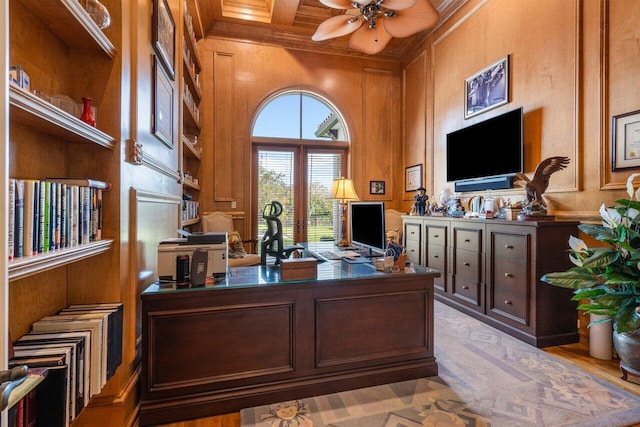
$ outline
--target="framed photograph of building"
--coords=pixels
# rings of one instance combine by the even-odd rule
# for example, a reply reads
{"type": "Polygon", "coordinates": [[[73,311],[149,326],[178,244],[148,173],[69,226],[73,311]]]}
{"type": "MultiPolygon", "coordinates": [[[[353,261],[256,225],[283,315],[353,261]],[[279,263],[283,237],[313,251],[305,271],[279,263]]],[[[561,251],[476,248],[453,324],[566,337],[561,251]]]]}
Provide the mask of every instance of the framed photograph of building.
{"type": "Polygon", "coordinates": [[[612,121],[612,171],[633,168],[640,168],[640,110],[619,115],[613,116],[612,121]]]}
{"type": "Polygon", "coordinates": [[[469,118],[509,102],[509,54],[495,63],[478,72],[465,80],[465,119],[469,118]]]}
{"type": "Polygon", "coordinates": [[[152,33],[152,39],[153,47],[172,81],[175,77],[175,30],[176,28],[174,20],[168,5],[167,0],[153,0],[152,33]]]}
{"type": "Polygon", "coordinates": [[[157,57],[154,56],[154,77],[153,98],[152,133],[169,147],[173,149],[174,119],[173,112],[174,94],[174,90],[172,82],[157,57]]]}
{"type": "Polygon", "coordinates": [[[422,164],[412,166],[405,168],[405,192],[415,191],[422,185],[422,164]]]}
{"type": "Polygon", "coordinates": [[[381,195],[385,194],[385,181],[370,181],[370,194],[381,195]]]}

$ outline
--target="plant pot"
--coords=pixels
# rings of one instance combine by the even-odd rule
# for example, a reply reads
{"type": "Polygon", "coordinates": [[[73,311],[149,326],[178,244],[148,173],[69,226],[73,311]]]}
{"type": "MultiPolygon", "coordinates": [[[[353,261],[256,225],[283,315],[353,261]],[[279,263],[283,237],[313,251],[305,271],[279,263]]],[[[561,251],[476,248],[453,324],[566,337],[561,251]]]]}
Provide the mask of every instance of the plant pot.
{"type": "Polygon", "coordinates": [[[620,360],[621,378],[627,381],[627,374],[631,373],[640,377],[640,331],[637,330],[632,333],[619,333],[615,331],[613,333],[613,343],[620,360]]]}

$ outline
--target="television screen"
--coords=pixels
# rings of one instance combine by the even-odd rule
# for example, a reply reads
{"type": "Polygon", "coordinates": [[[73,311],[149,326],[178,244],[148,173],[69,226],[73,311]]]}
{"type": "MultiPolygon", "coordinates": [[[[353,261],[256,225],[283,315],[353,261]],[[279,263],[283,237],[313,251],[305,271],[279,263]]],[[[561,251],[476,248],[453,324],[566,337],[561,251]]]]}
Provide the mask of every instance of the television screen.
{"type": "Polygon", "coordinates": [[[482,178],[504,175],[512,175],[523,170],[523,135],[522,122],[523,112],[520,108],[447,134],[446,142],[447,181],[453,181],[482,178]]]}
{"type": "Polygon", "coordinates": [[[349,212],[349,221],[350,225],[351,241],[353,245],[364,247],[374,251],[384,252],[386,244],[384,210],[384,202],[351,202],[349,212]]]}

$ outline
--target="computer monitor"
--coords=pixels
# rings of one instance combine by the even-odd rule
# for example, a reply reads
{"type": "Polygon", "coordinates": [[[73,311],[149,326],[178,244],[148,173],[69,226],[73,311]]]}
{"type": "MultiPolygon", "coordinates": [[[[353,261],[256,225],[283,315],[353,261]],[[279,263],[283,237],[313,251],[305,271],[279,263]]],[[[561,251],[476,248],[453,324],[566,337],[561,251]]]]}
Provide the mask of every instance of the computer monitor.
{"type": "Polygon", "coordinates": [[[370,254],[376,253],[384,253],[386,246],[384,202],[351,202],[349,210],[350,237],[352,245],[367,248],[370,254]]]}

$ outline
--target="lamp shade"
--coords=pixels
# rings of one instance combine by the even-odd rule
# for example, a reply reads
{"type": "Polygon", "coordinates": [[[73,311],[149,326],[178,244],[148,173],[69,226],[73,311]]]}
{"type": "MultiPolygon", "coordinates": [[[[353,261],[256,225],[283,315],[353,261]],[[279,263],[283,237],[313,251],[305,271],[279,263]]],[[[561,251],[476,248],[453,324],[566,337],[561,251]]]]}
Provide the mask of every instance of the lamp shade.
{"type": "Polygon", "coordinates": [[[340,201],[340,203],[346,203],[350,201],[358,201],[359,199],[355,191],[354,185],[352,180],[342,177],[333,181],[331,192],[328,198],[331,199],[340,201]]]}

